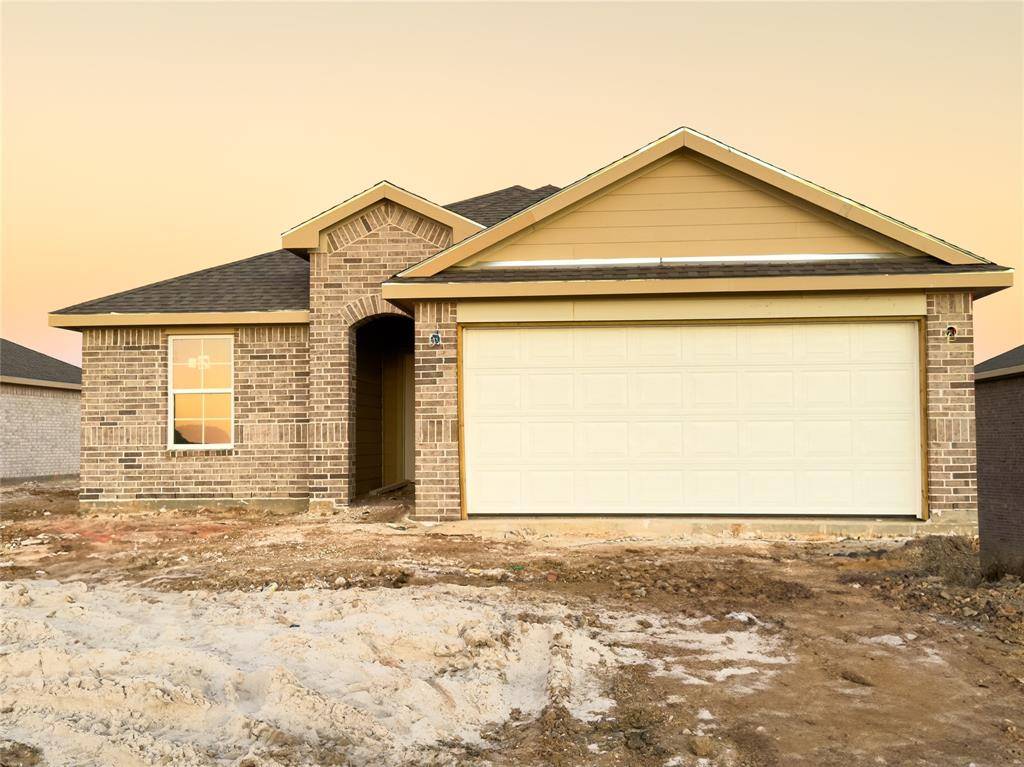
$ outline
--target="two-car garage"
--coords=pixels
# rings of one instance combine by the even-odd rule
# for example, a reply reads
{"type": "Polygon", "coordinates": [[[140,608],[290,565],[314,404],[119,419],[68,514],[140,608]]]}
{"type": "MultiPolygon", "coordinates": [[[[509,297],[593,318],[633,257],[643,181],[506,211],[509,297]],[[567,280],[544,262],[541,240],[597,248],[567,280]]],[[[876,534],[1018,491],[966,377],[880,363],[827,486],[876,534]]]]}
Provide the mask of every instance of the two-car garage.
{"type": "Polygon", "coordinates": [[[640,322],[468,324],[463,328],[461,362],[465,510],[470,514],[616,514],[921,516],[922,512],[922,425],[919,323],[912,319],[868,319],[683,322],[640,322]]]}

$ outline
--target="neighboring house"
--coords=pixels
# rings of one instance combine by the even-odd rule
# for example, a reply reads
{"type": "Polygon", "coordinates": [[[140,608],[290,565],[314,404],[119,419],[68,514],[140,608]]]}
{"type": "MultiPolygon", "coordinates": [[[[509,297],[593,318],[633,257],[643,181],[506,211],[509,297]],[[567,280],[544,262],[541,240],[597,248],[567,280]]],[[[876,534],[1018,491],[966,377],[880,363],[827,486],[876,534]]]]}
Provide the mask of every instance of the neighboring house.
{"type": "Polygon", "coordinates": [[[346,504],[366,490],[415,479],[417,518],[438,520],[480,515],[695,515],[825,519],[832,530],[856,528],[858,516],[898,521],[906,530],[976,527],[972,301],[1012,284],[1011,271],[684,127],[562,189],[513,187],[443,207],[384,181],[282,234],[282,249],[66,308],[51,315],[50,324],[83,333],[82,500],[87,503],[135,502],[162,505],[241,499],[328,508],[346,504]]]}
{"type": "Polygon", "coordinates": [[[1024,346],[1020,346],[975,366],[979,503],[979,529],[983,567],[990,572],[1012,572],[1024,577],[1024,346]]]}
{"type": "Polygon", "coordinates": [[[80,368],[5,339],[0,339],[0,479],[35,478],[75,474],[79,470],[80,440],[80,406],[81,372],[80,368]]]}

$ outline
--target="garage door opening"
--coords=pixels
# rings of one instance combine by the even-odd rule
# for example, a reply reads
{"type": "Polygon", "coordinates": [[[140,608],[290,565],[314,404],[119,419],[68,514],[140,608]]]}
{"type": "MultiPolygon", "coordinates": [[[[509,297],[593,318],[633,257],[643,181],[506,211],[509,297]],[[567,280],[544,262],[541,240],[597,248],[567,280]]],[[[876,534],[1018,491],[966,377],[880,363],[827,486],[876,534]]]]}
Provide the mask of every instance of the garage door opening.
{"type": "Polygon", "coordinates": [[[356,358],[356,386],[354,494],[360,496],[380,488],[393,486],[414,479],[414,427],[413,320],[395,315],[383,315],[372,318],[355,330],[356,358]]]}
{"type": "Polygon", "coordinates": [[[762,516],[922,516],[922,426],[918,324],[913,321],[811,321],[751,324],[465,327],[463,344],[466,504],[467,514],[668,514],[762,516]]]}

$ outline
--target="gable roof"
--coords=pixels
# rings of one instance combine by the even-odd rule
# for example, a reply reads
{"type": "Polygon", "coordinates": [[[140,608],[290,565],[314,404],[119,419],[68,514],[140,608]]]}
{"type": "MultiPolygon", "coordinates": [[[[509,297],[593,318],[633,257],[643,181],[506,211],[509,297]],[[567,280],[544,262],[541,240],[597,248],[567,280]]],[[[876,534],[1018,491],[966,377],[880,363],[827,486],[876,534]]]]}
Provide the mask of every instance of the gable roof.
{"type": "Polygon", "coordinates": [[[446,205],[446,208],[488,227],[493,225],[559,191],[559,187],[550,184],[532,190],[520,185],[513,186],[446,205]]]}
{"type": "Polygon", "coordinates": [[[0,339],[0,381],[32,385],[44,385],[48,383],[61,384],[55,388],[81,388],[81,368],[6,339],[0,339]]]}
{"type": "Polygon", "coordinates": [[[981,380],[1016,375],[1024,375],[1024,344],[987,360],[975,366],[975,374],[976,380],[981,380]]]}
{"type": "Polygon", "coordinates": [[[875,232],[949,264],[973,264],[987,261],[976,255],[917,229],[871,208],[788,172],[689,128],[683,127],[606,166],[502,221],[401,272],[399,278],[430,277],[532,226],[662,158],[684,148],[715,161],[875,232]]]}
{"type": "Polygon", "coordinates": [[[282,249],[172,278],[74,305],[56,311],[51,315],[79,315],[163,312],[231,312],[308,310],[309,304],[309,263],[305,258],[289,250],[282,249]]]}
{"type": "Polygon", "coordinates": [[[315,249],[319,244],[320,232],[377,202],[387,199],[450,227],[453,233],[453,242],[458,242],[483,229],[482,225],[448,208],[443,207],[384,180],[282,233],[282,249],[315,249]]]}

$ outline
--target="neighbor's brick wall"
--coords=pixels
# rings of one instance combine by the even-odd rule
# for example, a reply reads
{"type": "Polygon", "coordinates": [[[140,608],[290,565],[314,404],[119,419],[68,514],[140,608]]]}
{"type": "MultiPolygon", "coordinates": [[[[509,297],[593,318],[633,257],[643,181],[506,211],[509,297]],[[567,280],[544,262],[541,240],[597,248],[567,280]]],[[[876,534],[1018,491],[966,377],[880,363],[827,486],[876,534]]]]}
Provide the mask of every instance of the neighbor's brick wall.
{"type": "Polygon", "coordinates": [[[77,390],[61,389],[0,383],[0,478],[39,477],[53,475],[76,474],[79,469],[79,429],[80,395],[77,390]]]}
{"type": "Polygon", "coordinates": [[[975,521],[977,513],[977,493],[974,385],[973,381],[974,359],[972,300],[970,293],[929,293],[927,297],[926,342],[928,445],[928,506],[937,521],[975,521]],[[956,327],[957,334],[952,340],[945,335],[948,327],[956,327]]]}
{"type": "Polygon", "coordinates": [[[982,563],[986,570],[1015,573],[1024,577],[1024,373],[1003,378],[981,380],[976,383],[979,523],[982,563]]]}
{"type": "Polygon", "coordinates": [[[161,328],[87,328],[83,334],[83,380],[81,446],[81,501],[109,501],[223,499],[303,499],[307,498],[308,384],[309,367],[307,329],[304,325],[276,325],[268,326],[242,326],[234,330],[235,420],[233,450],[169,450],[167,446],[167,336],[161,328]]]}
{"type": "Polygon", "coordinates": [[[310,417],[311,421],[310,464],[310,496],[312,505],[335,506],[350,503],[354,489],[354,450],[349,446],[350,435],[354,435],[354,418],[356,397],[354,328],[363,321],[377,314],[406,314],[381,298],[381,283],[396,273],[451,245],[451,229],[386,199],[341,222],[321,235],[321,248],[310,256],[310,417]]]}
{"type": "Polygon", "coordinates": [[[457,342],[456,303],[452,301],[420,302],[416,307],[415,367],[416,423],[416,519],[436,521],[461,518],[457,370],[457,342]],[[430,336],[437,331],[442,342],[436,346],[430,345],[430,336]]]}

